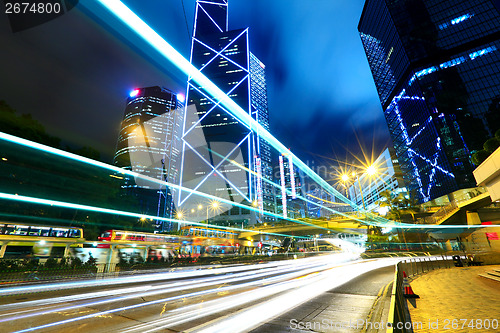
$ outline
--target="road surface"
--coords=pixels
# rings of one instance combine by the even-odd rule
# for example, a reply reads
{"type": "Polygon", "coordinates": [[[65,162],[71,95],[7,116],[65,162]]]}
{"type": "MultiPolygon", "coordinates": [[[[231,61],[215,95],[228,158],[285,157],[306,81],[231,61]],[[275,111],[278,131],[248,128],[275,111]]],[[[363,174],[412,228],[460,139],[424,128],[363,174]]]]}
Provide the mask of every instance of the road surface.
{"type": "MultiPolygon", "coordinates": [[[[398,259],[360,260],[356,254],[339,253],[309,258],[245,265],[223,266],[208,266],[178,269],[152,274],[147,274],[110,279],[43,284],[15,287],[0,288],[0,332],[141,332],[238,332],[251,331],[292,310],[301,311],[307,302],[319,297],[337,287],[354,288],[348,282],[368,272],[384,267],[392,267],[398,259]]],[[[376,286],[362,285],[359,291],[365,293],[364,288],[377,290],[380,283],[376,286]]]]}

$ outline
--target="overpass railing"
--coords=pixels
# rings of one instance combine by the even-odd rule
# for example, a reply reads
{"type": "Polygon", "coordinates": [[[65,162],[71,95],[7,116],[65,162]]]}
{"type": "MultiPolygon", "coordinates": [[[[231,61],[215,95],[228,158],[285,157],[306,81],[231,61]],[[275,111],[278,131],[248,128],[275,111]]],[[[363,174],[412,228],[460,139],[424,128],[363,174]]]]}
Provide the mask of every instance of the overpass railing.
{"type": "Polygon", "coordinates": [[[456,196],[453,201],[442,207],[430,216],[418,219],[417,223],[424,224],[437,224],[445,217],[449,214],[459,209],[459,205],[464,202],[468,201],[482,194],[487,192],[486,188],[482,187],[477,187],[468,192],[464,193],[460,196],[456,196]]]}

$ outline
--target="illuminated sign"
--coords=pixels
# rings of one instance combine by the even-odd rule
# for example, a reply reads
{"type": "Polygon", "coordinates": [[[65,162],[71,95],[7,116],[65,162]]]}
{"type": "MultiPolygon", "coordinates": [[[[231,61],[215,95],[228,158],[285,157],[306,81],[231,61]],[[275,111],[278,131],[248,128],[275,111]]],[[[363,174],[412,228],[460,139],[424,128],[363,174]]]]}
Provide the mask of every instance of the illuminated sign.
{"type": "Polygon", "coordinates": [[[136,97],[139,93],[139,89],[134,89],[136,90],[131,91],[129,95],[131,98],[134,97],[136,97]]]}
{"type": "Polygon", "coordinates": [[[280,174],[281,184],[282,201],[283,211],[283,217],[287,217],[286,197],[285,178],[284,170],[283,157],[281,154],[279,157],[280,174]]]}
{"type": "Polygon", "coordinates": [[[295,178],[294,169],[292,159],[292,154],[288,155],[289,165],[290,180],[291,188],[292,199],[296,199],[296,195],[295,178]]]}
{"type": "Polygon", "coordinates": [[[257,174],[257,183],[256,185],[258,205],[260,213],[263,214],[263,203],[262,182],[262,175],[261,158],[257,156],[256,155],[256,160],[255,162],[257,174]]]}

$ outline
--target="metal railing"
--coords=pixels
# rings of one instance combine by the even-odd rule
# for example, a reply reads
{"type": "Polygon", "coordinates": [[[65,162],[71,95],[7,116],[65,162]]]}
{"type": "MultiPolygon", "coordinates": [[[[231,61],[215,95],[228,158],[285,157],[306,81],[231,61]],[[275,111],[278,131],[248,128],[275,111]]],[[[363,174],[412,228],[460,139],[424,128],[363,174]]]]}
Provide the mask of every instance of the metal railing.
{"type": "Polygon", "coordinates": [[[422,218],[417,220],[417,223],[424,224],[437,224],[445,217],[449,214],[459,209],[459,205],[462,203],[472,199],[482,194],[487,192],[487,189],[483,187],[479,187],[472,189],[468,192],[464,193],[459,196],[455,196],[453,201],[442,207],[430,216],[422,218]]]}
{"type": "Polygon", "coordinates": [[[408,277],[411,277],[416,275],[426,273],[438,269],[446,268],[450,268],[454,266],[452,259],[444,256],[439,257],[422,257],[414,258],[407,260],[403,261],[398,264],[401,270],[405,272],[408,277]]]}
{"type": "Polygon", "coordinates": [[[391,300],[389,313],[388,320],[388,327],[385,333],[394,333],[392,332],[401,333],[408,333],[413,332],[411,328],[412,323],[407,305],[406,300],[403,293],[403,279],[402,272],[399,268],[399,263],[396,266],[393,286],[391,296],[391,300]]]}
{"type": "Polygon", "coordinates": [[[458,210],[458,204],[455,200],[447,205],[442,207],[436,212],[430,216],[422,218],[417,220],[417,223],[424,224],[437,224],[441,221],[440,220],[447,216],[449,214],[457,210],[458,210]]]}
{"type": "Polygon", "coordinates": [[[388,318],[388,323],[393,324],[387,326],[393,326],[387,328],[386,333],[413,333],[413,326],[406,299],[404,292],[404,274],[407,278],[439,269],[453,267],[453,261],[450,257],[442,256],[440,257],[419,257],[401,261],[396,264],[394,281],[391,296],[391,300],[388,318]]]}

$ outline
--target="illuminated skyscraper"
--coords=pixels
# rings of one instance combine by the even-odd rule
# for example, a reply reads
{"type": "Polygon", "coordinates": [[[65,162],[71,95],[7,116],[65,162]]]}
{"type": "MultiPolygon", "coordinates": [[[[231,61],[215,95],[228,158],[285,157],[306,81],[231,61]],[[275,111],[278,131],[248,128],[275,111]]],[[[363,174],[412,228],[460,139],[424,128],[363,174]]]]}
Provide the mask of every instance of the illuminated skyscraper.
{"type": "MultiPolygon", "coordinates": [[[[263,179],[272,181],[271,151],[269,144],[259,139],[258,133],[233,117],[230,113],[193,81],[188,80],[188,88],[186,114],[182,139],[183,147],[181,185],[193,189],[239,203],[243,202],[267,210],[274,210],[274,197],[271,185],[263,179]]],[[[199,0],[196,5],[195,23],[191,51],[191,62],[196,67],[265,128],[269,130],[269,124],[265,75],[265,65],[249,51],[248,29],[228,30],[227,0],[203,1],[199,0]]],[[[197,204],[190,193],[181,193],[178,203],[190,205],[197,204]]],[[[238,222],[236,217],[231,221],[241,223],[252,223],[248,218],[238,222]]],[[[255,222],[255,215],[251,220],[255,222]]]]}
{"type": "MultiPolygon", "coordinates": [[[[274,212],[276,207],[275,196],[275,189],[272,183],[274,181],[273,174],[273,165],[271,148],[268,142],[259,138],[258,134],[254,136],[255,156],[255,171],[262,176],[262,180],[255,179],[256,184],[255,189],[255,199],[264,210],[274,212]]],[[[252,116],[268,131],[270,131],[268,106],[267,97],[267,89],[265,77],[265,66],[257,57],[250,53],[250,84],[252,116]]],[[[266,222],[275,220],[275,217],[266,216],[262,216],[262,220],[266,222]]]]}
{"type": "Polygon", "coordinates": [[[306,202],[299,197],[305,197],[305,178],[301,170],[296,167],[293,162],[290,155],[281,154],[278,158],[279,164],[278,171],[275,173],[280,175],[280,180],[281,189],[275,189],[276,197],[277,213],[287,217],[296,218],[302,218],[306,217],[306,202]]]}
{"type": "Polygon", "coordinates": [[[498,102],[500,98],[500,6],[499,0],[366,0],[358,28],[377,89],[408,191],[415,193],[422,203],[462,188],[475,187],[475,182],[472,172],[471,152],[482,148],[484,141],[500,127],[498,102]]]}
{"type": "MultiPolygon", "coordinates": [[[[156,86],[133,90],[128,98],[124,118],[122,122],[114,160],[116,166],[127,169],[148,177],[173,183],[177,183],[179,174],[180,142],[183,108],[176,94],[167,89],[156,86]]],[[[171,217],[174,209],[174,203],[172,195],[172,190],[163,185],[138,178],[125,177],[123,187],[128,195],[134,195],[139,200],[141,207],[141,213],[149,215],[164,217],[171,217]]],[[[157,231],[165,231],[171,228],[162,222],[157,222],[157,231]]]]}

